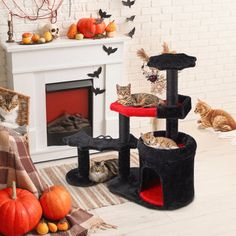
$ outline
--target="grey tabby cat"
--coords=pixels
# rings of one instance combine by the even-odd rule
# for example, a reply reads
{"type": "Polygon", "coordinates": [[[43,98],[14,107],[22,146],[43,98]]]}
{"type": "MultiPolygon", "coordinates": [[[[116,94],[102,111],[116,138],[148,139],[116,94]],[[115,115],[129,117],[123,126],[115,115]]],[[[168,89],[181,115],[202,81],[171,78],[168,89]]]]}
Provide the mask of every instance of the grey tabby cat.
{"type": "Polygon", "coordinates": [[[110,160],[97,161],[91,160],[91,165],[90,169],[89,178],[92,182],[101,183],[107,181],[118,174],[118,160],[116,159],[108,159],[110,160]]]}
{"type": "Polygon", "coordinates": [[[14,129],[18,128],[19,126],[17,123],[18,114],[19,108],[19,102],[18,95],[14,95],[14,96],[7,94],[0,94],[0,124],[4,126],[9,128],[14,129]]]}
{"type": "Polygon", "coordinates": [[[149,146],[153,148],[162,149],[177,149],[178,147],[178,145],[171,139],[164,137],[155,137],[153,133],[154,132],[150,132],[143,134],[141,132],[141,137],[145,145],[149,146]]]}
{"type": "Polygon", "coordinates": [[[125,106],[144,107],[155,107],[159,105],[164,104],[164,100],[163,100],[156,96],[152,94],[144,93],[139,93],[131,94],[131,84],[129,84],[126,86],[121,86],[117,84],[116,86],[118,99],[118,103],[119,103],[125,106]]]}

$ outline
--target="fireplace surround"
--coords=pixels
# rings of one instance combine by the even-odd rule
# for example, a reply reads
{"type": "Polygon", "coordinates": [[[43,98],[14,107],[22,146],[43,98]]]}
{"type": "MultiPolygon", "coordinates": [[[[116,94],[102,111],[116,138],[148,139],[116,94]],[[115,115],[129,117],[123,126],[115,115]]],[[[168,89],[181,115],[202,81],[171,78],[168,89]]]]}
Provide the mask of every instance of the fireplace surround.
{"type": "Polygon", "coordinates": [[[109,106],[112,101],[116,100],[116,96],[114,92],[116,83],[122,83],[123,73],[123,52],[125,37],[116,37],[114,38],[92,40],[88,39],[79,41],[61,38],[50,43],[39,45],[19,45],[16,43],[11,44],[3,43],[2,45],[6,52],[7,64],[8,87],[16,91],[30,96],[30,115],[29,136],[30,150],[33,162],[37,162],[76,156],[77,154],[76,148],[65,146],[48,146],[47,141],[47,125],[46,102],[46,86],[58,83],[71,82],[87,80],[91,80],[94,88],[106,89],[104,93],[98,94],[93,93],[92,97],[93,105],[93,115],[92,119],[93,137],[110,134],[113,138],[118,136],[118,118],[113,112],[109,110],[109,106]],[[106,47],[119,48],[115,53],[108,55],[103,49],[104,44],[106,47]],[[102,70],[99,77],[91,77],[88,75],[98,70],[101,66],[102,70]]]}

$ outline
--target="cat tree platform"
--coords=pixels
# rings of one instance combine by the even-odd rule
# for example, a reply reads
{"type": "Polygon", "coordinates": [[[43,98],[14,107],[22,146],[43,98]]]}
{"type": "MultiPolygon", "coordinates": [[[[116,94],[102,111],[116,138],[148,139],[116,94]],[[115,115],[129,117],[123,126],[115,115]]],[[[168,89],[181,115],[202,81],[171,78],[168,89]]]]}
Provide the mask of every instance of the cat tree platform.
{"type": "Polygon", "coordinates": [[[191,100],[190,96],[178,95],[178,100],[177,105],[170,105],[164,104],[166,105],[160,105],[157,107],[146,108],[142,107],[132,107],[124,106],[117,102],[117,101],[111,104],[110,107],[111,110],[116,112],[127,117],[147,117],[168,118],[173,118],[184,119],[187,115],[191,109],[191,100]]]}
{"type": "Polygon", "coordinates": [[[105,136],[101,135],[95,138],[92,137],[82,130],[77,133],[73,135],[63,138],[64,143],[70,146],[77,147],[78,153],[78,168],[73,169],[69,171],[66,175],[66,180],[68,184],[75,186],[84,186],[82,187],[94,185],[95,183],[90,181],[89,178],[90,160],[89,150],[96,150],[101,151],[112,150],[122,152],[126,152],[132,148],[136,148],[138,140],[131,134],[126,138],[130,141],[121,144],[120,139],[114,139],[110,136],[105,136]]]}

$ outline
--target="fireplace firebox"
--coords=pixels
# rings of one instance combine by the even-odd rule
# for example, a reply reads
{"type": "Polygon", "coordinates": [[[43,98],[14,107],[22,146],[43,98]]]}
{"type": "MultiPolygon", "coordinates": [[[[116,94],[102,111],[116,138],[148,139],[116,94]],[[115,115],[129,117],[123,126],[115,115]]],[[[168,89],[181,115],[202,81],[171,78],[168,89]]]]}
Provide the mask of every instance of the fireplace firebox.
{"type": "Polygon", "coordinates": [[[92,122],[93,118],[93,100],[92,91],[93,81],[89,79],[87,80],[82,80],[66,82],[55,83],[51,84],[46,84],[46,110],[47,132],[47,146],[60,145],[64,145],[63,138],[78,132],[78,131],[83,130],[88,134],[92,136],[93,134],[93,126],[92,122]]]}

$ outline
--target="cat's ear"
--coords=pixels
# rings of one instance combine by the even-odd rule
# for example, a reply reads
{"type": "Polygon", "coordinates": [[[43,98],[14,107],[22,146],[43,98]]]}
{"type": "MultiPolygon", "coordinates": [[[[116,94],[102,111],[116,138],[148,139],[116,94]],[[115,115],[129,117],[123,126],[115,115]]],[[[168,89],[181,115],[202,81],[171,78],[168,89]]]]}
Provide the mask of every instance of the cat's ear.
{"type": "Polygon", "coordinates": [[[131,83],[129,83],[128,86],[129,90],[131,87],[131,83]]]}
{"type": "Polygon", "coordinates": [[[198,102],[202,102],[203,101],[198,98],[197,100],[198,102]]]}
{"type": "Polygon", "coordinates": [[[14,95],[12,98],[12,102],[17,102],[18,100],[18,95],[14,95]]]}
{"type": "Polygon", "coordinates": [[[120,87],[120,85],[116,84],[116,89],[118,90],[120,87]]]}
{"type": "Polygon", "coordinates": [[[105,163],[103,159],[100,163],[101,166],[104,166],[105,163]]]}

